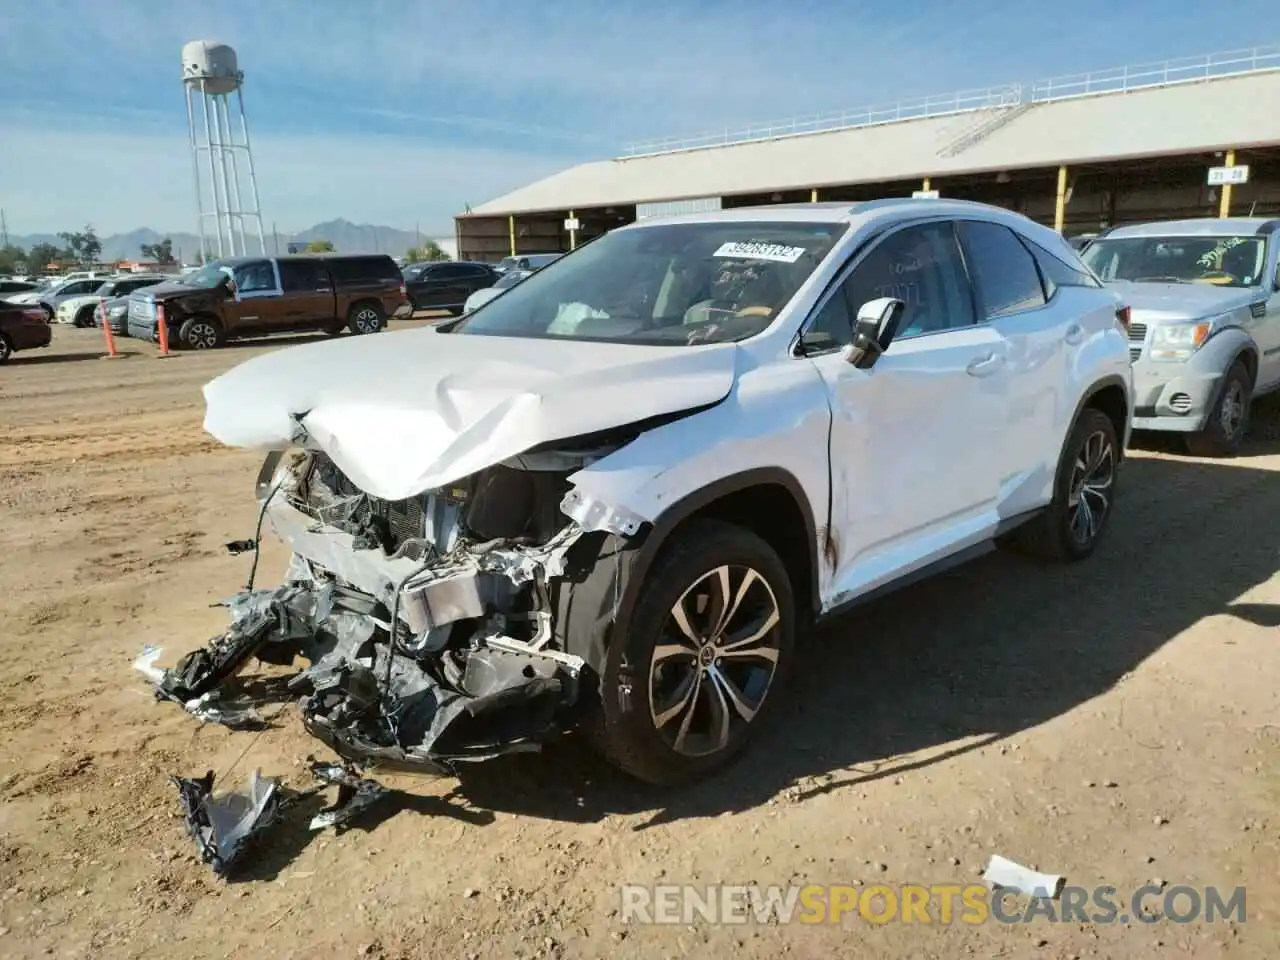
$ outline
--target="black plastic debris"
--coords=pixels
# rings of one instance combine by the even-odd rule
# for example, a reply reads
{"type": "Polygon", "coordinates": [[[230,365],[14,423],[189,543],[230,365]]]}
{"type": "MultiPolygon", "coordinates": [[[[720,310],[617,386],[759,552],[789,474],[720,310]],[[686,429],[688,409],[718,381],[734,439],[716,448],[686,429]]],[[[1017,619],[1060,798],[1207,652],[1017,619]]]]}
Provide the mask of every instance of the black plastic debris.
{"type": "Polygon", "coordinates": [[[390,795],[392,791],[371,779],[361,778],[353,769],[337,764],[316,762],[311,765],[312,775],[324,783],[338,786],[338,795],[335,805],[316,814],[309,827],[315,832],[332,826],[340,829],[371,806],[390,795]]]}
{"type": "Polygon", "coordinates": [[[188,832],[196,844],[202,862],[209,864],[217,875],[225,874],[255,836],[274,821],[280,813],[281,797],[278,781],[273,778],[263,778],[257,770],[250,776],[245,790],[215,797],[213,793],[214,773],[210,771],[198,779],[171,778],[179,793],[188,832]]]}
{"type": "Polygon", "coordinates": [[[228,542],[224,546],[230,555],[235,556],[250,552],[258,548],[256,540],[242,539],[228,542]]]}

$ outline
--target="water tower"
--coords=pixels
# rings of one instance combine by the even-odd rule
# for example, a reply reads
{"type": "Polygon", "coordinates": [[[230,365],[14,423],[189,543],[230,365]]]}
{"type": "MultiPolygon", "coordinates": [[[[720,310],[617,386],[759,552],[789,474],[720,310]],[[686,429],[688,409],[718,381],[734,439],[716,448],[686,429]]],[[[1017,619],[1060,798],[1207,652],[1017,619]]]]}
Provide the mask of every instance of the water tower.
{"type": "Polygon", "coordinates": [[[182,50],[182,71],[187,107],[202,251],[223,257],[266,252],[261,211],[242,92],[243,73],[239,69],[235,50],[227,44],[204,40],[186,43],[182,50]],[[239,121],[233,123],[232,94],[239,121]],[[256,237],[256,244],[250,249],[250,230],[256,237]]]}

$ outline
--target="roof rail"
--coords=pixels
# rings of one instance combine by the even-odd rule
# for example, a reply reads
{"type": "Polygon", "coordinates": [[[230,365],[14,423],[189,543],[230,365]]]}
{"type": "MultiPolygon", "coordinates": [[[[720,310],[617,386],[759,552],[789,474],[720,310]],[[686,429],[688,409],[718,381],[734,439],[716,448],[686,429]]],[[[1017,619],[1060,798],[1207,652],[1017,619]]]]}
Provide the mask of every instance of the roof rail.
{"type": "Polygon", "coordinates": [[[1102,94],[1122,93],[1179,83],[1195,82],[1280,69],[1280,44],[1276,44],[1083,73],[1036,81],[1029,85],[1011,84],[835,112],[815,114],[681,138],[661,138],[627,144],[620,159],[767,140],[1014,106],[1027,102],[1041,103],[1102,94]]]}

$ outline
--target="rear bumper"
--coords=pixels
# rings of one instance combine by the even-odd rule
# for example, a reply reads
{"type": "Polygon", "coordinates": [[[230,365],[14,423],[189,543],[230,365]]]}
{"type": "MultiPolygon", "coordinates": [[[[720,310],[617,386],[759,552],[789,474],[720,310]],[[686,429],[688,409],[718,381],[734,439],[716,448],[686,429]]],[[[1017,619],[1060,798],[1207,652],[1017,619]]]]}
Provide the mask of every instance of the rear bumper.
{"type": "Polygon", "coordinates": [[[47,324],[30,324],[12,328],[8,331],[14,351],[19,351],[47,347],[52,343],[52,330],[47,324]]]}
{"type": "Polygon", "coordinates": [[[414,310],[414,306],[411,301],[407,300],[396,307],[391,315],[392,319],[406,319],[412,317],[414,310]]]}
{"type": "Polygon", "coordinates": [[[126,335],[130,337],[155,342],[158,338],[158,326],[154,320],[145,320],[129,317],[126,324],[126,335]]]}

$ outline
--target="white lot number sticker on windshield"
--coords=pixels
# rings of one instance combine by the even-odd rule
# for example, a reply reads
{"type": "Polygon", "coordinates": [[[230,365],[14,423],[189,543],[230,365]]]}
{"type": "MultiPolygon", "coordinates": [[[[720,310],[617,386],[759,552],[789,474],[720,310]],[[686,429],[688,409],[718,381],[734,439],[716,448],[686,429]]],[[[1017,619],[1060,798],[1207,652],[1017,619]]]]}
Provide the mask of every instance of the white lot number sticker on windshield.
{"type": "Polygon", "coordinates": [[[727,242],[715,251],[714,256],[718,258],[726,258],[775,261],[786,263],[796,263],[805,252],[805,248],[760,242],[727,242]]]}

